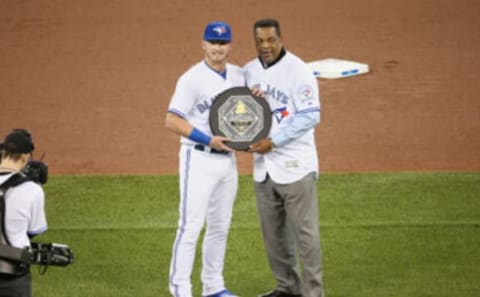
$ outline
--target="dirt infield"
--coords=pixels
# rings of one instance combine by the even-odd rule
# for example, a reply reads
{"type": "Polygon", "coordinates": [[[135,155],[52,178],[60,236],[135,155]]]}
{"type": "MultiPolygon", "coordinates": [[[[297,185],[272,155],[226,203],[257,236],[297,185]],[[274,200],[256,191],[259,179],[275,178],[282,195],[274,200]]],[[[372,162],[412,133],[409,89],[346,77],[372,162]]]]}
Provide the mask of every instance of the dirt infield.
{"type": "MultiPolygon", "coordinates": [[[[164,118],[167,106],[178,76],[202,57],[200,44],[203,28],[208,21],[223,20],[231,23],[234,36],[233,62],[242,65],[255,55],[252,37],[252,23],[260,17],[275,17],[281,21],[286,48],[308,61],[332,57],[354,60],[370,64],[370,74],[339,80],[320,80],[322,108],[322,122],[316,132],[322,170],[330,172],[341,171],[384,171],[427,170],[480,171],[480,165],[480,58],[480,2],[476,0],[408,0],[404,1],[378,0],[232,1],[158,1],[148,0],[47,1],[21,1],[7,0],[0,2],[0,135],[16,127],[26,127],[33,132],[37,146],[37,156],[44,151],[52,173],[99,174],[168,174],[177,172],[178,137],[164,129],[164,118]]],[[[250,155],[239,154],[241,173],[251,173],[250,155]]]]}

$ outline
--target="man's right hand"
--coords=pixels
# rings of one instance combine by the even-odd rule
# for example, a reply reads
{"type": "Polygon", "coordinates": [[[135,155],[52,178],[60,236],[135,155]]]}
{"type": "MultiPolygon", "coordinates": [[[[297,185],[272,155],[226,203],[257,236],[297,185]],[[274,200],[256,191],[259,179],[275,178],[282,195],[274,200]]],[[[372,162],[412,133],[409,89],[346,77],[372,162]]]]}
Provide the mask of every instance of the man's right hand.
{"type": "Polygon", "coordinates": [[[265,138],[255,143],[250,146],[248,152],[254,152],[258,153],[263,154],[270,152],[273,148],[273,143],[270,138],[265,138]]]}

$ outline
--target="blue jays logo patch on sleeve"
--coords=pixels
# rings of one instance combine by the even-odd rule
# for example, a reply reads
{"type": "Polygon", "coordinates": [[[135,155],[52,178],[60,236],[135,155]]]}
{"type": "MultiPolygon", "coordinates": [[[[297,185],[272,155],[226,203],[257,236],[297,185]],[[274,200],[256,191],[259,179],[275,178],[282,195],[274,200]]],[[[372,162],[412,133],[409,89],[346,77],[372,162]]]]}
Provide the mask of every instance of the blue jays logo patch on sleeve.
{"type": "Polygon", "coordinates": [[[300,101],[303,102],[314,99],[313,98],[313,88],[309,85],[303,85],[299,87],[298,90],[297,94],[300,101]]]}

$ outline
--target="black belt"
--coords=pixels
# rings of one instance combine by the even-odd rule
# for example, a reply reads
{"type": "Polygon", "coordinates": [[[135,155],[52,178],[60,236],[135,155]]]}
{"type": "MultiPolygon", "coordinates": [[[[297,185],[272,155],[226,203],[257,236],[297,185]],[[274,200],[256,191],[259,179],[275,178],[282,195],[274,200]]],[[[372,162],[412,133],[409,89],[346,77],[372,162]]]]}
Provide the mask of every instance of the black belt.
{"type": "Polygon", "coordinates": [[[207,149],[207,147],[201,144],[196,144],[195,146],[194,144],[194,149],[201,151],[208,152],[213,154],[217,154],[228,155],[229,153],[228,151],[218,150],[217,150],[213,148],[207,149]]]}

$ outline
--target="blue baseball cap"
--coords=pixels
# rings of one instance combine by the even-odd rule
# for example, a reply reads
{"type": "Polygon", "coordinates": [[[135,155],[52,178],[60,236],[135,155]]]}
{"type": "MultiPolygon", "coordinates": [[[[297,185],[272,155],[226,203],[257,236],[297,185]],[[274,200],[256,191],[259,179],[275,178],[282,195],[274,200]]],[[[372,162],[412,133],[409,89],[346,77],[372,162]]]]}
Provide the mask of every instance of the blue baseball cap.
{"type": "Polygon", "coordinates": [[[208,24],[207,25],[205,29],[203,40],[208,41],[224,41],[229,42],[232,40],[231,37],[231,30],[230,26],[226,23],[222,22],[212,22],[208,24]]]}

